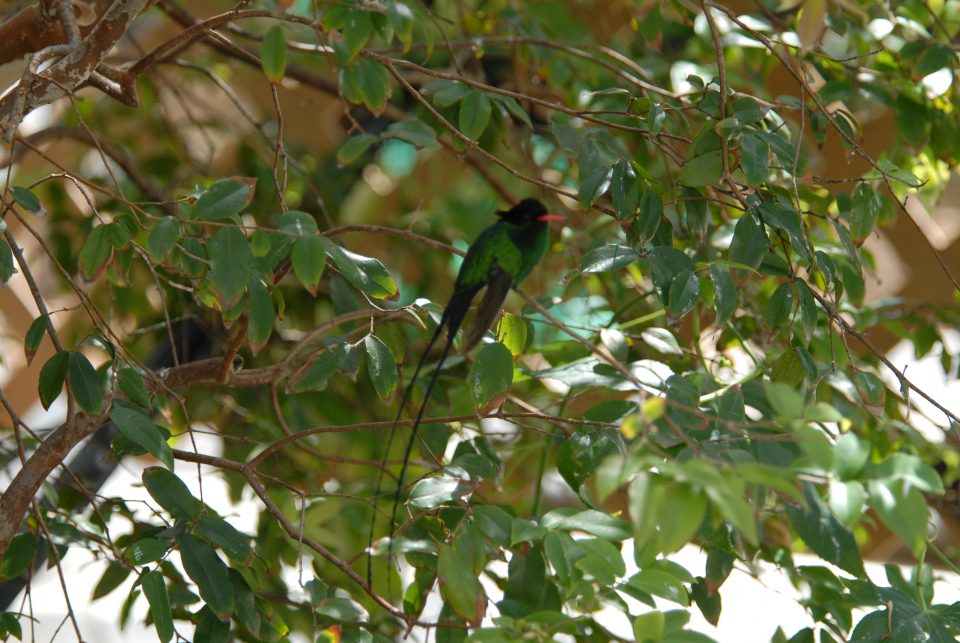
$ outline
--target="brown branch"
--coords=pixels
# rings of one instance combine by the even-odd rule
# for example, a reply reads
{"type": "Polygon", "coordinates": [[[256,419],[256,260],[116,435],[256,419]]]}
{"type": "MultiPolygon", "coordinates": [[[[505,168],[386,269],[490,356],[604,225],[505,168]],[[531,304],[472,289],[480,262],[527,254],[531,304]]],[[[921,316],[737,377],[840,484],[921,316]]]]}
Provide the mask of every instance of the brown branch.
{"type": "MultiPolygon", "coordinates": [[[[12,16],[0,26],[0,64],[8,63],[48,47],[66,43],[67,38],[62,26],[52,13],[36,5],[25,8],[12,16]]],[[[113,0],[87,0],[84,13],[77,13],[80,8],[74,7],[76,18],[80,28],[81,35],[88,33],[97,16],[102,15],[113,0]]]]}
{"type": "Polygon", "coordinates": [[[24,115],[38,107],[52,102],[66,95],[67,91],[80,87],[99,66],[149,0],[114,0],[78,45],[40,74],[34,74],[24,86],[19,86],[0,99],[0,137],[6,140],[10,139],[24,115]]]}

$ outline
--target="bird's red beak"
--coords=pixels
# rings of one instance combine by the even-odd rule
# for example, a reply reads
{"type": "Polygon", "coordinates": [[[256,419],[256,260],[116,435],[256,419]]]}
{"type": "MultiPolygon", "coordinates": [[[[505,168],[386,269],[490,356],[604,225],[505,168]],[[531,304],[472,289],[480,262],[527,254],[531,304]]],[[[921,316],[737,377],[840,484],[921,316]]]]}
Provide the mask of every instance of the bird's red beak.
{"type": "Polygon", "coordinates": [[[538,217],[537,216],[537,220],[542,222],[557,221],[566,221],[566,217],[562,215],[552,214],[546,214],[538,217]]]}

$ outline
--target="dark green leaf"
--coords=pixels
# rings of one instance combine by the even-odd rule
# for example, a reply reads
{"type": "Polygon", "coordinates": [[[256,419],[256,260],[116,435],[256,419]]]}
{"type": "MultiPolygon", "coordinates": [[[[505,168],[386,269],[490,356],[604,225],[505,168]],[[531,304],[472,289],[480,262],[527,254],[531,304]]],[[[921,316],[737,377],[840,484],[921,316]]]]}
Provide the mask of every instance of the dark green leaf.
{"type": "Polygon", "coordinates": [[[221,227],[205,246],[212,266],[210,276],[224,309],[232,307],[239,299],[249,283],[251,272],[255,261],[247,240],[239,229],[234,227],[221,227]]]}
{"type": "Polygon", "coordinates": [[[122,584],[132,571],[129,566],[110,561],[106,569],[94,589],[92,595],[92,599],[96,600],[107,595],[122,584]]]}
{"type": "MultiPolygon", "coordinates": [[[[115,425],[122,436],[140,446],[159,460],[169,468],[173,469],[173,454],[163,435],[157,428],[149,416],[137,407],[118,401],[113,405],[110,415],[111,420],[115,425]]],[[[164,504],[164,508],[170,509],[164,504]]]]}
{"type": "Polygon", "coordinates": [[[696,302],[700,291],[700,286],[699,279],[696,274],[690,271],[683,271],[675,276],[670,286],[668,300],[668,310],[673,317],[680,317],[691,311],[696,302]]]}
{"type": "Polygon", "coordinates": [[[499,394],[509,389],[512,383],[514,367],[512,354],[509,349],[499,342],[495,342],[483,346],[468,375],[468,384],[477,408],[485,407],[499,394]]]}
{"type": "MultiPolygon", "coordinates": [[[[585,532],[595,536],[616,542],[620,542],[632,536],[632,532],[629,523],[608,514],[594,510],[585,510],[563,518],[556,526],[557,529],[585,532]]],[[[545,527],[547,522],[548,513],[544,518],[545,527]]]]}
{"type": "Polygon", "coordinates": [[[275,25],[266,32],[261,43],[260,51],[261,65],[264,72],[272,82],[278,82],[283,78],[286,67],[286,44],[283,30],[280,25],[275,25]]]}
{"type": "Polygon", "coordinates": [[[326,246],[320,237],[308,236],[297,239],[293,246],[291,257],[292,266],[294,273],[311,295],[316,296],[318,286],[323,274],[326,261],[326,246]]]}
{"type": "Polygon", "coordinates": [[[14,265],[14,259],[12,250],[6,239],[0,237],[0,284],[6,284],[17,271],[14,265]]]}
{"type": "Polygon", "coordinates": [[[378,139],[376,136],[364,133],[356,135],[346,140],[337,152],[337,161],[339,165],[344,166],[352,163],[363,155],[378,139]]]}
{"type": "Polygon", "coordinates": [[[793,308],[793,289],[791,284],[787,283],[781,283],[771,298],[769,303],[764,313],[764,322],[766,326],[772,330],[777,331],[787,322],[792,314],[793,308]]]}
{"type": "Polygon", "coordinates": [[[342,31],[343,45],[347,54],[347,60],[352,60],[366,44],[373,32],[373,23],[369,14],[364,11],[355,11],[351,10],[348,13],[345,23],[342,27],[342,31]]]}
{"type": "Polygon", "coordinates": [[[177,219],[171,216],[164,216],[157,223],[151,231],[147,243],[147,248],[152,259],[157,262],[162,261],[173,250],[176,245],[180,235],[180,228],[177,219]]]}
{"type": "Polygon", "coordinates": [[[396,283],[379,260],[353,253],[334,243],[324,237],[320,237],[327,254],[334,262],[341,274],[356,288],[372,297],[380,299],[390,298],[397,294],[398,290],[396,283]]]}
{"type": "Polygon", "coordinates": [[[394,0],[388,4],[387,10],[387,14],[394,28],[394,32],[397,38],[403,45],[405,54],[412,45],[415,20],[413,13],[410,8],[398,0],[394,0]]]}
{"type": "Polygon", "coordinates": [[[438,146],[435,131],[428,125],[422,121],[418,120],[405,120],[393,123],[388,127],[384,135],[385,137],[394,138],[410,143],[418,148],[432,149],[438,146]]]}
{"type": "Polygon", "coordinates": [[[874,230],[880,210],[880,201],[874,191],[865,183],[860,183],[854,191],[850,216],[850,232],[854,239],[861,240],[866,238],[874,230]]]}
{"type": "Polygon", "coordinates": [[[324,600],[317,604],[314,609],[315,613],[326,618],[339,622],[357,622],[365,618],[367,615],[366,611],[357,603],[347,598],[337,597],[332,597],[324,600]]]}
{"type": "Polygon", "coordinates": [[[312,237],[317,235],[318,231],[317,223],[313,216],[306,212],[291,210],[280,215],[276,218],[275,223],[277,229],[295,237],[312,237]]]}
{"type": "Polygon", "coordinates": [[[409,498],[410,505],[418,509],[432,509],[442,505],[454,503],[470,490],[460,479],[445,477],[432,477],[423,479],[416,483],[411,490],[409,498]]]}
{"type": "Polygon", "coordinates": [[[459,112],[459,130],[467,137],[476,141],[482,135],[489,123],[492,112],[492,104],[486,93],[476,90],[471,90],[461,102],[459,112]]]}
{"type": "Polygon", "coordinates": [[[44,409],[48,409],[52,403],[61,393],[67,375],[69,356],[69,351],[58,351],[42,366],[39,376],[39,395],[41,403],[44,409]]]}
{"type": "Polygon", "coordinates": [[[754,268],[758,267],[768,253],[769,241],[763,225],[753,211],[748,211],[741,216],[735,227],[729,253],[730,260],[754,268]]]}
{"type": "Polygon", "coordinates": [[[384,342],[374,335],[369,335],[364,339],[364,344],[367,355],[367,372],[380,399],[386,399],[396,388],[398,380],[396,364],[394,359],[384,342]]]}
{"type": "Polygon", "coordinates": [[[166,469],[159,467],[149,467],[142,473],[142,481],[148,492],[155,501],[172,516],[178,520],[192,520],[200,514],[201,504],[190,492],[184,483],[173,473],[166,469]]]}
{"type": "Polygon", "coordinates": [[[149,407],[150,403],[149,395],[144,384],[144,376],[132,368],[124,367],[117,370],[116,375],[119,388],[122,393],[134,404],[144,407],[149,407]]]}
{"type": "Polygon", "coordinates": [[[171,640],[173,633],[173,618],[165,582],[162,574],[155,571],[147,571],[142,574],[140,582],[150,606],[151,614],[158,638],[165,643],[171,640]]]}
{"type": "Polygon", "coordinates": [[[634,215],[638,206],[640,193],[640,185],[636,172],[630,162],[625,159],[621,159],[614,165],[611,180],[611,194],[615,211],[620,218],[626,219],[634,215]]]}
{"type": "Polygon", "coordinates": [[[737,306],[737,291],[732,277],[727,269],[715,263],[710,265],[710,276],[714,291],[714,306],[717,316],[716,323],[721,326],[731,317],[737,306]]]}
{"type": "Polygon", "coordinates": [[[770,171],[769,161],[770,147],[765,141],[754,134],[748,132],[741,138],[741,163],[748,182],[752,185],[759,185],[767,179],[770,171]]]}
{"type": "Polygon", "coordinates": [[[734,100],[732,104],[733,106],[734,116],[739,124],[744,125],[755,123],[763,119],[770,110],[769,106],[761,105],[751,97],[742,97],[734,100]]]}
{"type": "Polygon", "coordinates": [[[162,559],[166,554],[169,549],[168,544],[160,540],[148,537],[138,540],[128,547],[125,552],[126,559],[133,565],[145,565],[162,559]]]}
{"type": "Polygon", "coordinates": [[[197,620],[197,626],[194,635],[194,641],[208,643],[229,643],[231,640],[230,623],[222,620],[208,606],[204,606],[200,611],[197,620]]]}
{"type": "Polygon", "coordinates": [[[679,182],[688,187],[701,187],[718,184],[723,172],[722,150],[710,150],[697,155],[689,159],[679,171],[679,182]]]}
{"type": "Polygon", "coordinates": [[[292,376],[287,389],[293,392],[302,392],[308,390],[322,390],[326,385],[327,380],[339,369],[346,359],[350,350],[349,345],[341,338],[333,338],[324,350],[303,369],[299,370],[292,376]]]}
{"type": "Polygon", "coordinates": [[[220,518],[212,517],[206,517],[199,520],[196,525],[196,533],[224,551],[229,558],[240,563],[246,563],[251,555],[250,538],[239,531],[228,522],[220,518]]]}
{"type": "Polygon", "coordinates": [[[113,247],[110,243],[107,234],[108,230],[106,225],[99,225],[92,230],[83,243],[79,255],[79,263],[80,273],[86,281],[93,281],[100,275],[113,253],[113,247]]]}
{"type": "Polygon", "coordinates": [[[866,574],[858,547],[852,533],[845,528],[830,511],[818,494],[812,484],[806,482],[803,486],[805,506],[795,507],[788,504],[786,509],[794,529],[807,546],[817,555],[856,576],[862,577],[866,574]]]}
{"type": "Polygon", "coordinates": [[[100,379],[96,371],[85,356],[81,353],[73,351],[68,351],[67,372],[67,378],[68,384],[78,404],[91,415],[99,412],[103,399],[103,392],[100,379]]]}
{"type": "Polygon", "coordinates": [[[25,358],[28,365],[29,365],[40,347],[41,343],[49,328],[49,317],[46,315],[39,315],[31,324],[26,334],[24,345],[25,358]]]}
{"type": "Polygon", "coordinates": [[[606,192],[610,185],[613,169],[608,166],[596,167],[589,171],[587,175],[581,178],[581,182],[578,199],[582,209],[587,209],[606,192]]]}
{"type": "Polygon", "coordinates": [[[38,198],[29,189],[18,186],[12,186],[11,189],[15,202],[27,211],[34,213],[42,213],[43,207],[38,198]]]}
{"type": "Polygon", "coordinates": [[[10,541],[0,561],[0,578],[5,579],[16,578],[31,568],[36,557],[39,541],[37,535],[31,532],[22,532],[15,535],[10,541]]]}
{"type": "Polygon", "coordinates": [[[639,258],[639,253],[630,247],[618,244],[602,246],[589,251],[582,257],[580,265],[581,272],[590,273],[618,270],[630,264],[639,258]]]}
{"type": "Polygon", "coordinates": [[[222,619],[227,619],[232,613],[234,606],[234,589],[229,577],[228,569],[210,545],[195,536],[188,534],[181,539],[179,548],[184,569],[189,577],[195,582],[204,601],[222,619]]]}
{"type": "Polygon", "coordinates": [[[339,82],[342,94],[347,100],[356,104],[363,104],[369,109],[376,114],[384,109],[391,92],[389,72],[380,64],[370,59],[361,57],[340,71],[339,82]]]}
{"type": "Polygon", "coordinates": [[[253,352],[257,353],[269,338],[272,332],[275,320],[275,316],[272,297],[267,289],[259,279],[251,279],[248,289],[249,307],[249,315],[248,336],[253,352]]]}
{"type": "Polygon", "coordinates": [[[253,187],[251,183],[233,178],[227,178],[215,182],[200,195],[196,204],[196,217],[201,220],[214,221],[222,220],[239,213],[244,209],[253,197],[253,187]]]}
{"type": "Polygon", "coordinates": [[[437,568],[437,574],[441,596],[457,615],[464,619],[470,624],[477,625],[484,616],[486,609],[486,599],[482,587],[477,578],[473,573],[470,562],[466,560],[451,546],[445,544],[440,547],[437,568]]]}
{"type": "Polygon", "coordinates": [[[663,212],[663,207],[661,198],[658,192],[652,189],[645,189],[640,198],[638,215],[634,222],[634,228],[640,240],[647,241],[654,237],[660,225],[663,212]]]}
{"type": "Polygon", "coordinates": [[[683,582],[672,574],[661,569],[650,568],[643,569],[626,581],[628,585],[643,592],[664,598],[685,606],[689,605],[689,597],[683,582]]]}

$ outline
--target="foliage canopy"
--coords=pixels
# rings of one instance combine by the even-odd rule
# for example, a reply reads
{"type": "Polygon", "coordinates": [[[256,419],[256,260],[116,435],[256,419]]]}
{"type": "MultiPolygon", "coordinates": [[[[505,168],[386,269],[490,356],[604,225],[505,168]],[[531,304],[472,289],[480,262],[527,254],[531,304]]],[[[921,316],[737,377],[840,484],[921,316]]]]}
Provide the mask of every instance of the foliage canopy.
{"type": "MultiPolygon", "coordinates": [[[[84,74],[51,84],[68,94],[41,128],[11,137],[0,232],[0,280],[27,280],[38,315],[17,339],[27,362],[37,359],[38,397],[45,409],[65,398],[66,419],[55,431],[38,435],[5,396],[5,455],[23,466],[3,494],[0,574],[11,579],[27,572],[39,549],[54,564],[71,548],[87,548],[108,563],[94,596],[129,591],[121,620],[144,598],[159,640],[282,640],[294,631],[321,641],[391,639],[413,626],[441,641],[612,640],[607,609],[624,615],[638,641],[708,641],[687,626],[692,612],[721,620],[725,580],[734,567],[772,566],[791,578],[814,625],[799,632],[771,632],[775,641],[955,640],[960,632],[960,606],[935,602],[932,563],[955,570],[955,551],[930,531],[931,507],[941,506],[958,469],[953,412],[884,356],[894,337],[911,342],[916,356],[938,355],[948,375],[957,369],[941,329],[957,325],[957,281],[932,245],[923,248],[944,291],[936,301],[874,296],[880,234],[917,225],[907,200],[935,206],[960,155],[954,40],[960,28],[958,3],[806,2],[787,10],[772,2],[429,2],[345,0],[337,3],[254,2],[197,20],[209,3],[132,2],[118,47],[90,25],[124,17],[106,1],[66,47],[102,50],[84,74]],[[372,497],[383,457],[393,480],[404,446],[382,453],[405,373],[432,332],[466,244],[491,222],[493,211],[532,194],[570,217],[543,261],[479,350],[447,361],[413,454],[400,524],[389,542],[403,566],[388,558],[384,517],[377,522],[372,588],[364,582],[372,497]],[[30,502],[73,447],[98,431],[109,441],[112,461],[142,456],[150,511],[122,497],[101,497],[67,474],[30,502]],[[229,506],[211,507],[187,485],[215,476],[261,510],[255,535],[234,527],[229,506]],[[867,577],[861,552],[887,530],[912,558],[909,578],[891,564],[885,585],[867,577]],[[691,543],[706,552],[705,572],[685,569],[670,556],[691,543]],[[208,431],[220,436],[222,451],[199,451],[191,437],[208,431]],[[815,555],[817,564],[796,564],[800,551],[815,555]]],[[[40,91],[67,61],[51,42],[33,55],[20,87],[0,99],[0,125],[9,139],[24,113],[58,96],[40,91]]],[[[18,636],[28,614],[7,612],[0,628],[18,636]]]]}

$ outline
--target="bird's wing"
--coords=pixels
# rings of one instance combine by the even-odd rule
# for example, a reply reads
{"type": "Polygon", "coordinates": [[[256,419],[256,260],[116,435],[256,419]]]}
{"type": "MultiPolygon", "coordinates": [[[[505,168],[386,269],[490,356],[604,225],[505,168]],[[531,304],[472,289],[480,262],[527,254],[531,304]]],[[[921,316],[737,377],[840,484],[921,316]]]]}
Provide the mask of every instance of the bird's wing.
{"type": "Polygon", "coordinates": [[[513,278],[505,271],[495,264],[490,274],[485,293],[478,306],[469,329],[465,334],[461,351],[466,353],[479,342],[502,308],[503,303],[513,284],[513,278]]]}

